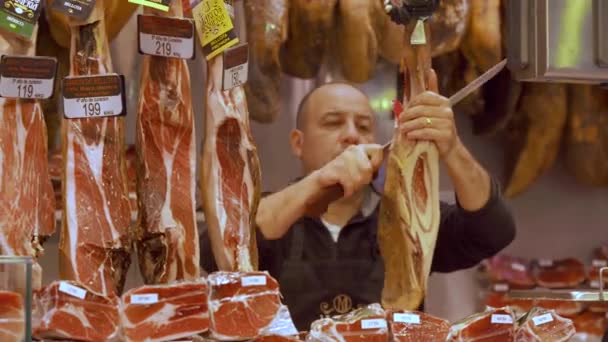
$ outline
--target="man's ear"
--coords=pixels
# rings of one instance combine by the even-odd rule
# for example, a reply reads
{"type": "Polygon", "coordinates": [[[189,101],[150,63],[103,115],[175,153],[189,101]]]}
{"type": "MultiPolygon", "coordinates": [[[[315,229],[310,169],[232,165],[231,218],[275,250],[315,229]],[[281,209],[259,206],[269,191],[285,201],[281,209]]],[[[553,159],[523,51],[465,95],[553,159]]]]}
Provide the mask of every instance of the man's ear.
{"type": "Polygon", "coordinates": [[[302,149],[304,142],[303,132],[297,129],[295,129],[291,131],[290,136],[290,142],[292,150],[292,153],[299,159],[301,159],[302,151],[302,149]]]}

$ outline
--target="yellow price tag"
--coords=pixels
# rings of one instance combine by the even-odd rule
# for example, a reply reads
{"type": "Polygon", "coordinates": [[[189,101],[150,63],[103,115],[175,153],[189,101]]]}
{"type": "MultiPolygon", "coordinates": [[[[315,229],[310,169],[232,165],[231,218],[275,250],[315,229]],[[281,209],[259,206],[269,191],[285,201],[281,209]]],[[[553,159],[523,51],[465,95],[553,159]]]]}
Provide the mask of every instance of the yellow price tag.
{"type": "Polygon", "coordinates": [[[224,0],[203,0],[194,6],[192,10],[193,17],[206,59],[209,60],[221,53],[225,50],[239,43],[230,15],[224,3],[224,0]]]}

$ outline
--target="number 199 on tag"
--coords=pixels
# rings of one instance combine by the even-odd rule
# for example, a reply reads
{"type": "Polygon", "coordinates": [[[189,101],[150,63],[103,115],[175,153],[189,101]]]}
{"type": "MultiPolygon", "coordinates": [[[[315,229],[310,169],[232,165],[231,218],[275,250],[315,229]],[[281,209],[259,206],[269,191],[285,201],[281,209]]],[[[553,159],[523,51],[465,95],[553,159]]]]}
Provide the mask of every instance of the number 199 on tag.
{"type": "Polygon", "coordinates": [[[82,105],[85,115],[85,116],[89,117],[94,116],[99,116],[101,113],[101,106],[99,102],[89,102],[91,103],[86,103],[82,105]]]}

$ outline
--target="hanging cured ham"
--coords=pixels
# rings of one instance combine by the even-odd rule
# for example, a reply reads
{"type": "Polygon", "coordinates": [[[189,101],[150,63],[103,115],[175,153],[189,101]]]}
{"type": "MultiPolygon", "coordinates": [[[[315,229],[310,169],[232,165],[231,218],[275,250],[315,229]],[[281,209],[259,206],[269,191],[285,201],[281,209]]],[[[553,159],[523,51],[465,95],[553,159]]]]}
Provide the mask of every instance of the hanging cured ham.
{"type": "MultiPolygon", "coordinates": [[[[41,105],[38,100],[0,98],[0,255],[32,256],[36,259],[43,254],[42,243],[55,232],[55,222],[54,218],[55,200],[48,169],[47,132],[41,105]]],[[[36,40],[27,41],[3,30],[0,34],[0,54],[34,56],[36,40]]],[[[36,260],[33,269],[33,288],[41,287],[42,271],[36,260]]],[[[34,30],[33,37],[37,36],[37,30],[34,30]]]]}
{"type": "MultiPolygon", "coordinates": [[[[270,123],[276,120],[280,113],[280,101],[281,71],[280,52],[281,44],[287,39],[288,16],[288,4],[286,0],[250,0],[244,2],[247,31],[247,40],[249,47],[248,80],[244,87],[246,94],[251,119],[263,123],[270,123]]],[[[301,60],[304,56],[298,56],[301,60]]]]}
{"type": "Polygon", "coordinates": [[[23,305],[23,297],[18,293],[4,291],[0,291],[0,341],[7,342],[20,342],[24,341],[26,331],[24,310],[23,305]]]}
{"type": "Polygon", "coordinates": [[[229,271],[251,271],[257,269],[257,248],[255,236],[255,220],[261,189],[261,181],[260,166],[256,147],[251,134],[248,107],[243,86],[238,86],[228,90],[222,90],[223,60],[221,53],[207,62],[205,125],[206,130],[202,156],[200,184],[203,197],[203,206],[215,261],[220,270],[229,271]]]}
{"type": "MultiPolygon", "coordinates": [[[[186,60],[182,59],[145,55],[143,59],[141,86],[136,126],[137,164],[137,196],[139,205],[138,216],[138,238],[136,242],[140,270],[146,284],[168,283],[177,280],[191,280],[199,277],[199,252],[195,197],[196,156],[195,125],[192,104],[190,77],[186,60]]],[[[146,8],[144,13],[175,17],[183,17],[181,2],[173,0],[169,13],[146,8]]]]}
{"type": "MultiPolygon", "coordinates": [[[[124,132],[124,117],[105,117],[101,118],[65,119],[62,124],[63,172],[63,221],[60,248],[59,268],[62,279],[77,281],[94,293],[104,295],[121,294],[130,260],[130,239],[129,232],[131,216],[126,175],[124,132]]],[[[85,75],[100,75],[112,72],[112,66],[106,29],[102,2],[98,0],[87,22],[74,23],[71,34],[70,65],[70,76],[85,75]]]]}
{"type": "MultiPolygon", "coordinates": [[[[439,197],[438,150],[432,142],[409,141],[396,129],[388,157],[384,194],[380,204],[378,236],[381,253],[385,263],[385,277],[382,295],[382,305],[388,309],[416,310],[425,296],[439,225],[439,197]]],[[[431,67],[430,45],[426,44],[416,46],[408,44],[416,22],[407,24],[405,38],[407,44],[404,60],[406,78],[404,78],[405,90],[403,97],[405,106],[410,98],[429,89],[437,91],[437,78],[431,67]]],[[[427,43],[429,39],[428,23],[426,27],[427,43]]]]}

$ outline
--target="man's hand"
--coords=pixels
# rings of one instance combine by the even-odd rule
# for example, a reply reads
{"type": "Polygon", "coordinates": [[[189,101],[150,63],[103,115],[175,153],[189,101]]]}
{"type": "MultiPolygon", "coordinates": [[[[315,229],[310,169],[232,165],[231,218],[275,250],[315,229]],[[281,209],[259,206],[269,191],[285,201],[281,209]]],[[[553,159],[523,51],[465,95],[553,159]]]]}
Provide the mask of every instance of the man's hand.
{"type": "Polygon", "coordinates": [[[412,98],[404,111],[399,117],[399,128],[402,134],[408,139],[433,141],[437,146],[440,157],[445,160],[455,149],[460,143],[454,119],[454,115],[448,99],[432,91],[426,91],[412,98]]]}
{"type": "Polygon", "coordinates": [[[362,144],[350,146],[337,157],[318,170],[314,171],[312,175],[316,181],[319,190],[322,191],[334,185],[340,185],[343,191],[343,197],[349,197],[361,188],[371,183],[373,175],[379,168],[383,160],[382,146],[377,144],[362,144]]]}

